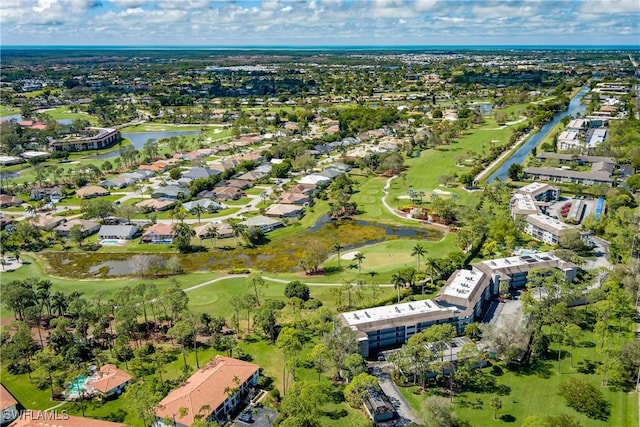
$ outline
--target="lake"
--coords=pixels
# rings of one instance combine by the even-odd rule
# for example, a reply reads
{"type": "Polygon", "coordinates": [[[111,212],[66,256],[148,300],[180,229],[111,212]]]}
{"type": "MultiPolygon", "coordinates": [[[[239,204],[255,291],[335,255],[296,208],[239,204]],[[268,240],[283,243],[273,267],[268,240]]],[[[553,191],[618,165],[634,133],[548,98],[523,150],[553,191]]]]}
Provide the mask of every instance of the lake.
{"type": "MultiPolygon", "coordinates": [[[[0,117],[0,120],[5,121],[15,120],[16,121],[22,121],[22,115],[20,114],[11,114],[13,115],[8,115],[0,117]]],[[[58,119],[55,121],[60,124],[67,125],[73,123],[73,119],[58,119]]]]}
{"type": "MultiPolygon", "coordinates": [[[[200,129],[191,131],[168,131],[146,132],[127,132],[121,133],[122,138],[129,139],[134,147],[141,150],[146,142],[152,139],[158,140],[175,136],[177,137],[185,135],[197,135],[201,133],[200,129]]],[[[108,152],[91,156],[89,158],[98,160],[118,157],[121,153],[117,148],[115,150],[108,152]]]]}

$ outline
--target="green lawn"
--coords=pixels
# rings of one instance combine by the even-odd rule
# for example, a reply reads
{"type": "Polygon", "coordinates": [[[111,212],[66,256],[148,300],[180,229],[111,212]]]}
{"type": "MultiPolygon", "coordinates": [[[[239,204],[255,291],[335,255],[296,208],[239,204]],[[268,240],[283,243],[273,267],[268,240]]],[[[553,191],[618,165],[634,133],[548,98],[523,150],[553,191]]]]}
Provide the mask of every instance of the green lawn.
{"type": "Polygon", "coordinates": [[[76,120],[78,119],[87,120],[93,125],[98,125],[98,118],[89,114],[80,112],[72,112],[68,106],[63,106],[48,110],[43,113],[49,115],[52,119],[56,120],[65,119],[76,120]]]}
{"type": "MultiPolygon", "coordinates": [[[[22,254],[21,259],[26,263],[20,268],[12,272],[4,272],[0,273],[0,281],[5,282],[16,280],[23,280],[29,277],[33,277],[39,279],[48,279],[52,282],[54,290],[58,290],[69,293],[75,290],[81,291],[88,297],[92,296],[98,291],[106,291],[111,293],[127,286],[132,287],[140,283],[152,281],[160,289],[167,287],[172,280],[177,280],[183,288],[185,288],[208,281],[221,276],[218,274],[210,272],[204,273],[200,272],[165,278],[141,279],[143,278],[121,278],[93,280],[82,280],[62,278],[49,275],[43,272],[42,268],[31,256],[22,254]]],[[[11,316],[11,312],[3,311],[2,316],[11,316]]]]}
{"type": "Polygon", "coordinates": [[[247,197],[243,197],[237,200],[226,200],[223,202],[225,205],[232,206],[245,206],[251,202],[252,198],[247,197]]]}
{"type": "Polygon", "coordinates": [[[18,114],[20,113],[20,109],[21,108],[2,105],[0,105],[0,116],[4,116],[9,115],[18,114]]]}
{"type": "MultiPolygon", "coordinates": [[[[510,394],[500,396],[494,393],[476,393],[468,392],[458,393],[454,401],[457,414],[461,419],[469,421],[474,427],[494,426],[505,422],[493,420],[493,410],[490,406],[491,397],[499,396],[503,406],[498,415],[513,416],[516,425],[521,425],[529,415],[549,415],[568,414],[576,417],[584,427],[603,427],[607,426],[634,427],[638,425],[638,396],[635,391],[625,392],[601,387],[601,377],[595,374],[585,375],[570,367],[569,349],[565,347],[559,375],[557,371],[557,362],[553,360],[543,361],[530,370],[512,371],[504,369],[504,375],[498,376],[490,375],[496,379],[498,384],[507,386],[510,394]],[[582,376],[603,392],[607,400],[611,405],[611,416],[605,421],[591,419],[566,406],[564,400],[557,392],[559,384],[573,376],[582,376]]],[[[602,361],[606,356],[593,346],[593,334],[588,332],[584,334],[583,346],[574,349],[574,367],[578,367],[580,362],[585,360],[602,361]]],[[[426,395],[417,396],[414,392],[418,387],[401,387],[402,393],[416,410],[418,411],[426,395]]],[[[428,393],[434,393],[435,389],[430,389],[428,393]]],[[[491,373],[491,367],[484,370],[491,373]]]]}
{"type": "Polygon", "coordinates": [[[246,195],[247,194],[250,195],[259,196],[262,192],[266,190],[266,187],[255,187],[245,190],[246,195]]]}
{"type": "MultiPolygon", "coordinates": [[[[458,186],[451,188],[442,188],[438,180],[439,176],[466,173],[470,168],[456,165],[456,156],[466,156],[481,157],[488,151],[491,144],[502,145],[508,143],[512,130],[515,125],[497,129],[494,119],[488,118],[482,126],[466,131],[465,135],[458,139],[453,144],[422,151],[419,157],[406,160],[407,170],[405,179],[398,178],[394,180],[387,196],[387,202],[393,207],[409,204],[406,198],[410,187],[416,191],[421,191],[425,192],[424,203],[428,202],[430,196],[434,190],[445,191],[457,195],[460,203],[465,204],[473,203],[478,197],[474,194],[469,192],[458,186]]],[[[365,210],[366,214],[375,217],[388,215],[377,210],[383,210],[379,203],[385,179],[379,178],[367,181],[358,190],[363,194],[354,196],[354,200],[365,210]]],[[[512,106],[514,110],[523,106],[512,106]]]]}
{"type": "Polygon", "coordinates": [[[35,387],[30,381],[27,374],[13,375],[2,369],[2,377],[1,382],[25,408],[42,410],[47,409],[57,404],[58,403],[51,400],[51,394],[49,389],[40,390],[35,387]]]}
{"type": "Polygon", "coordinates": [[[83,202],[89,202],[93,200],[105,200],[113,203],[124,196],[120,194],[109,194],[109,195],[87,199],[82,199],[74,195],[74,196],[70,197],[66,197],[56,204],[59,206],[81,206],[83,202]]]}
{"type": "MultiPolygon", "coordinates": [[[[420,240],[391,240],[366,246],[355,250],[343,250],[341,256],[353,252],[361,252],[365,257],[362,264],[362,273],[358,274],[357,268],[350,268],[349,265],[357,265],[356,261],[343,259],[339,262],[343,270],[328,274],[319,279],[311,278],[304,280],[313,281],[341,283],[346,280],[362,279],[368,282],[385,283],[390,283],[390,276],[399,268],[417,266],[416,258],[410,255],[413,247],[420,242],[427,252],[426,256],[439,258],[448,254],[454,246],[454,235],[450,234],[438,241],[420,240]],[[378,272],[372,279],[368,272],[372,271],[378,272]]],[[[338,263],[337,255],[333,255],[324,267],[337,267],[338,263]]],[[[425,269],[424,256],[420,266],[421,270],[425,269]]]]}
{"type": "Polygon", "coordinates": [[[126,127],[121,129],[121,132],[126,133],[158,132],[167,131],[191,131],[200,130],[204,127],[200,125],[180,125],[165,123],[161,123],[149,122],[138,125],[126,127]]]}

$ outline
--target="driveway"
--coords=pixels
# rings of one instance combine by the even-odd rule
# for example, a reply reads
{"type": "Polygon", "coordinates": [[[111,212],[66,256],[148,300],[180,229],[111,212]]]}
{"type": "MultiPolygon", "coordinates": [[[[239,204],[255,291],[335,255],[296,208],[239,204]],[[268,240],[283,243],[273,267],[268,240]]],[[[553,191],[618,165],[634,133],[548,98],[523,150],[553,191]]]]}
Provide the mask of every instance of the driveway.
{"type": "Polygon", "coordinates": [[[609,243],[606,241],[596,236],[591,236],[591,239],[594,244],[593,252],[595,256],[594,258],[585,258],[585,263],[582,267],[586,270],[593,270],[597,268],[601,268],[610,269],[611,265],[608,261],[607,257],[608,253],[608,249],[609,243]]]}
{"type": "Polygon", "coordinates": [[[253,416],[253,420],[250,424],[239,420],[237,418],[232,422],[231,427],[246,427],[250,426],[255,427],[272,427],[274,422],[277,418],[279,414],[276,411],[262,407],[250,407],[247,409],[251,410],[253,416]]]}
{"type": "Polygon", "coordinates": [[[405,427],[413,423],[418,424],[422,422],[420,418],[411,407],[391,379],[388,371],[391,369],[391,365],[387,363],[379,364],[373,364],[373,375],[378,378],[380,386],[384,392],[389,398],[399,418],[387,423],[382,423],[378,425],[405,427]],[[384,370],[379,367],[384,366],[384,370]]]}

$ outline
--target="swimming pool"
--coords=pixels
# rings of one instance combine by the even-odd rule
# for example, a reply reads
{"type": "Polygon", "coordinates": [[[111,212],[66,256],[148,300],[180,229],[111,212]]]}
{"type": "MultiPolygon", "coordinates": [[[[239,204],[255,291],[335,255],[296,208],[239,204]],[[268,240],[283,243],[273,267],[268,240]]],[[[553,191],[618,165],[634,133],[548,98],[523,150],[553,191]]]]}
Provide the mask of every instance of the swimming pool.
{"type": "Polygon", "coordinates": [[[69,397],[74,398],[79,396],[81,392],[86,391],[87,376],[78,376],[70,385],[69,389],[64,393],[69,397]]]}
{"type": "Polygon", "coordinates": [[[594,217],[596,221],[600,219],[600,218],[603,213],[604,208],[604,204],[605,200],[602,198],[598,198],[594,217]]]}
{"type": "Polygon", "coordinates": [[[122,245],[123,243],[123,241],[119,239],[104,239],[99,243],[102,245],[122,245]]]}

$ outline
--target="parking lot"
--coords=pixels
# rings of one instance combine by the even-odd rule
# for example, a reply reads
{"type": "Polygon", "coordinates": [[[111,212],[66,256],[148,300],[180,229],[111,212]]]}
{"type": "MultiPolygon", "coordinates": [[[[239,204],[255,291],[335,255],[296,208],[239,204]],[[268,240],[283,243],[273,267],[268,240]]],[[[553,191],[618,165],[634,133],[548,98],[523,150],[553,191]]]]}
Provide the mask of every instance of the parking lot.
{"type": "Polygon", "coordinates": [[[252,422],[247,422],[241,421],[237,418],[233,421],[231,425],[235,427],[244,427],[248,426],[259,427],[271,427],[274,423],[279,414],[277,411],[272,410],[261,407],[250,406],[246,409],[251,411],[252,418],[252,422]]]}

